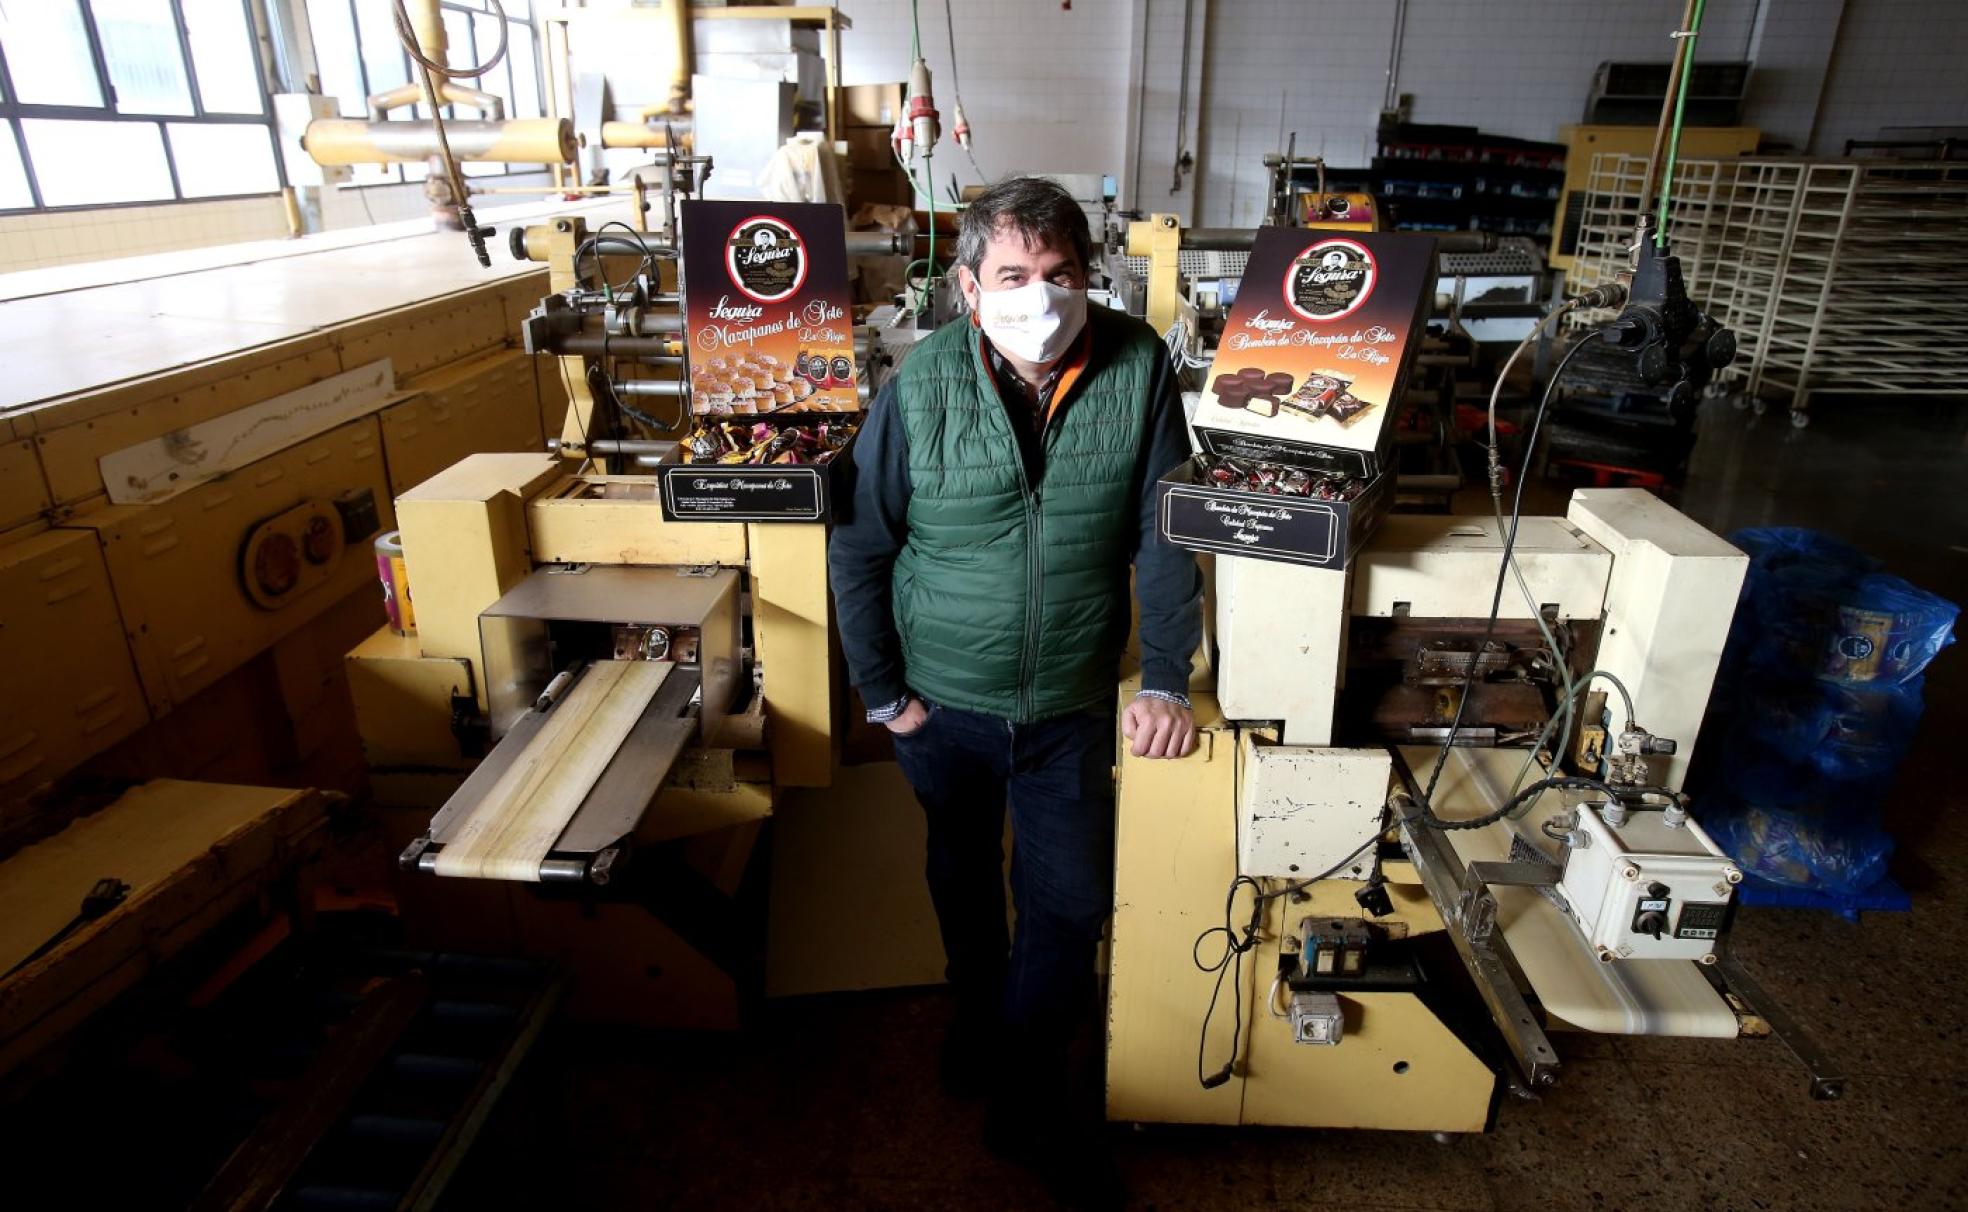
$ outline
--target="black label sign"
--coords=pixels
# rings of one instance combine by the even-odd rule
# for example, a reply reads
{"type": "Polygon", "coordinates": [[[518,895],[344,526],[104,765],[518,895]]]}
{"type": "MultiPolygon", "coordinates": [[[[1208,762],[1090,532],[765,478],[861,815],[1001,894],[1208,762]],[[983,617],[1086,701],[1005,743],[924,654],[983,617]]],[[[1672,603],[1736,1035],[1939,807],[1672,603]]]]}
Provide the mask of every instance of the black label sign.
{"type": "Polygon", "coordinates": [[[1215,456],[1301,467],[1311,471],[1339,473],[1370,480],[1379,470],[1374,452],[1316,446],[1276,440],[1224,430],[1199,428],[1195,432],[1205,452],[1215,456]]]}
{"type": "Polygon", "coordinates": [[[725,261],[731,281],[743,294],[760,303],[775,303],[791,297],[806,282],[809,260],[803,239],[792,227],[772,216],[754,215],[743,220],[733,228],[726,241],[725,261]]]}
{"type": "Polygon", "coordinates": [[[664,505],[672,519],[696,518],[724,521],[816,521],[824,518],[826,498],[821,469],[808,467],[701,467],[685,466],[663,468],[664,505]]]}
{"type": "Polygon", "coordinates": [[[1336,238],[1315,243],[1297,256],[1288,266],[1284,283],[1284,297],[1291,309],[1308,321],[1325,322],[1344,317],[1364,305],[1373,290],[1377,274],[1373,256],[1363,245],[1351,240],[1336,238]]]}
{"type": "Polygon", "coordinates": [[[1260,557],[1316,566],[1331,565],[1341,553],[1344,522],[1342,511],[1327,503],[1298,501],[1273,496],[1172,485],[1166,488],[1162,502],[1162,530],[1167,539],[1189,548],[1260,557]]]}

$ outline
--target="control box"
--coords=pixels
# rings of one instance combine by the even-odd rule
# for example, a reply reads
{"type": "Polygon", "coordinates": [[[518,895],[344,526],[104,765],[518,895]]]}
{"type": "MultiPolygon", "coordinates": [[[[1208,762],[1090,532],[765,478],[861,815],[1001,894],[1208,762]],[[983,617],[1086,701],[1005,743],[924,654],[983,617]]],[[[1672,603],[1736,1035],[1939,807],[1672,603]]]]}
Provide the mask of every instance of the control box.
{"type": "Polygon", "coordinates": [[[1602,960],[1680,959],[1711,963],[1742,876],[1740,868],[1692,818],[1673,825],[1660,811],[1632,811],[1621,824],[1608,823],[1597,805],[1580,805],[1573,843],[1567,851],[1559,890],[1575,922],[1602,960]]]}

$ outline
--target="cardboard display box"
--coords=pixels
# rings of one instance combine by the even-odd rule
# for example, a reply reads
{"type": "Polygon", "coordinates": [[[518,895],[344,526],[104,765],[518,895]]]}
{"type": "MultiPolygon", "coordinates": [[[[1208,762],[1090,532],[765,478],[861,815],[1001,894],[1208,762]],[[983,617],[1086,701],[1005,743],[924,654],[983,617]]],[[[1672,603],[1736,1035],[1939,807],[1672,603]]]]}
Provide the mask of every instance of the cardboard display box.
{"type": "Polygon", "coordinates": [[[1196,481],[1194,460],[1186,462],[1159,481],[1157,512],[1161,534],[1167,540],[1187,549],[1293,563],[1316,568],[1343,569],[1371,534],[1392,503],[1394,474],[1391,469],[1378,474],[1359,495],[1348,501],[1327,501],[1303,497],[1264,494],[1237,488],[1221,488],[1196,481]]]}
{"type": "Polygon", "coordinates": [[[1196,459],[1186,462],[1160,480],[1159,523],[1164,538],[1186,548],[1335,569],[1344,567],[1390,506],[1394,476],[1394,420],[1409,365],[1420,340],[1435,279],[1434,240],[1424,236],[1266,227],[1259,232],[1191,425],[1203,458],[1306,471],[1319,478],[1343,477],[1363,485],[1350,500],[1331,500],[1211,483],[1196,459]]]}
{"type": "MultiPolygon", "coordinates": [[[[739,465],[682,463],[682,444],[663,458],[656,470],[662,517],[670,522],[826,522],[833,517],[837,497],[847,491],[843,468],[853,460],[858,426],[846,445],[824,465],[739,465]]],[[[818,420],[810,416],[795,420],[818,420]]]]}
{"type": "Polygon", "coordinates": [[[1264,228],[1257,235],[1236,301],[1229,316],[1193,423],[1201,446],[1210,453],[1275,462],[1372,479],[1389,465],[1399,395],[1424,325],[1436,275],[1433,238],[1410,234],[1334,232],[1314,229],[1264,228]]]}
{"type": "MultiPolygon", "coordinates": [[[[860,412],[843,210],[832,204],[697,201],[683,203],[681,272],[691,410],[699,419],[700,432],[721,425],[782,427],[802,423],[855,426],[860,412]]],[[[825,465],[684,463],[682,443],[656,467],[662,515],[669,522],[825,522],[832,514],[837,468],[851,458],[852,437],[825,465]]]]}

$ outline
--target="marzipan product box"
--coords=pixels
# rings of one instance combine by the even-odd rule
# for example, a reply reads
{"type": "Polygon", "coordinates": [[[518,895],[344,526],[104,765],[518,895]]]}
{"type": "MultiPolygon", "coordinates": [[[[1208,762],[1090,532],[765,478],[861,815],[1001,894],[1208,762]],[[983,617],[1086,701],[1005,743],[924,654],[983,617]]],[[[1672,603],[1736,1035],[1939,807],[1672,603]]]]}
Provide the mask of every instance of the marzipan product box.
{"type": "Polygon", "coordinates": [[[845,217],[839,205],[729,201],[691,201],[681,204],[682,252],[681,273],[692,428],[656,468],[663,516],[669,521],[826,522],[833,514],[840,466],[849,460],[861,413],[845,246],[845,217]]]}
{"type": "Polygon", "coordinates": [[[1194,419],[1197,442],[1213,456],[1299,467],[1372,481],[1390,466],[1394,415],[1414,351],[1419,345],[1436,278],[1435,241],[1423,235],[1260,228],[1194,419]]]}
{"type": "Polygon", "coordinates": [[[691,411],[694,415],[746,417],[796,413],[856,413],[860,412],[843,211],[839,205],[728,201],[691,201],[681,204],[682,251],[681,276],[691,411]]]}

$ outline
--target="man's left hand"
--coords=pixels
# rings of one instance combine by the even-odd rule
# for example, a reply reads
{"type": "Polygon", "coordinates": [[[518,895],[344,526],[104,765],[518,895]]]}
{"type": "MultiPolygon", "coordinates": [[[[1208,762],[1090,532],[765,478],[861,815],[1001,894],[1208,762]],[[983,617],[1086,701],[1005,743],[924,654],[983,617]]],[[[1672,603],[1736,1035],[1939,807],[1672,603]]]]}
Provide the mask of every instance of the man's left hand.
{"type": "Polygon", "coordinates": [[[1184,758],[1196,749],[1197,735],[1191,710],[1162,698],[1146,696],[1136,698],[1125,708],[1122,718],[1122,735],[1130,740],[1133,756],[1152,758],[1184,758]]]}

